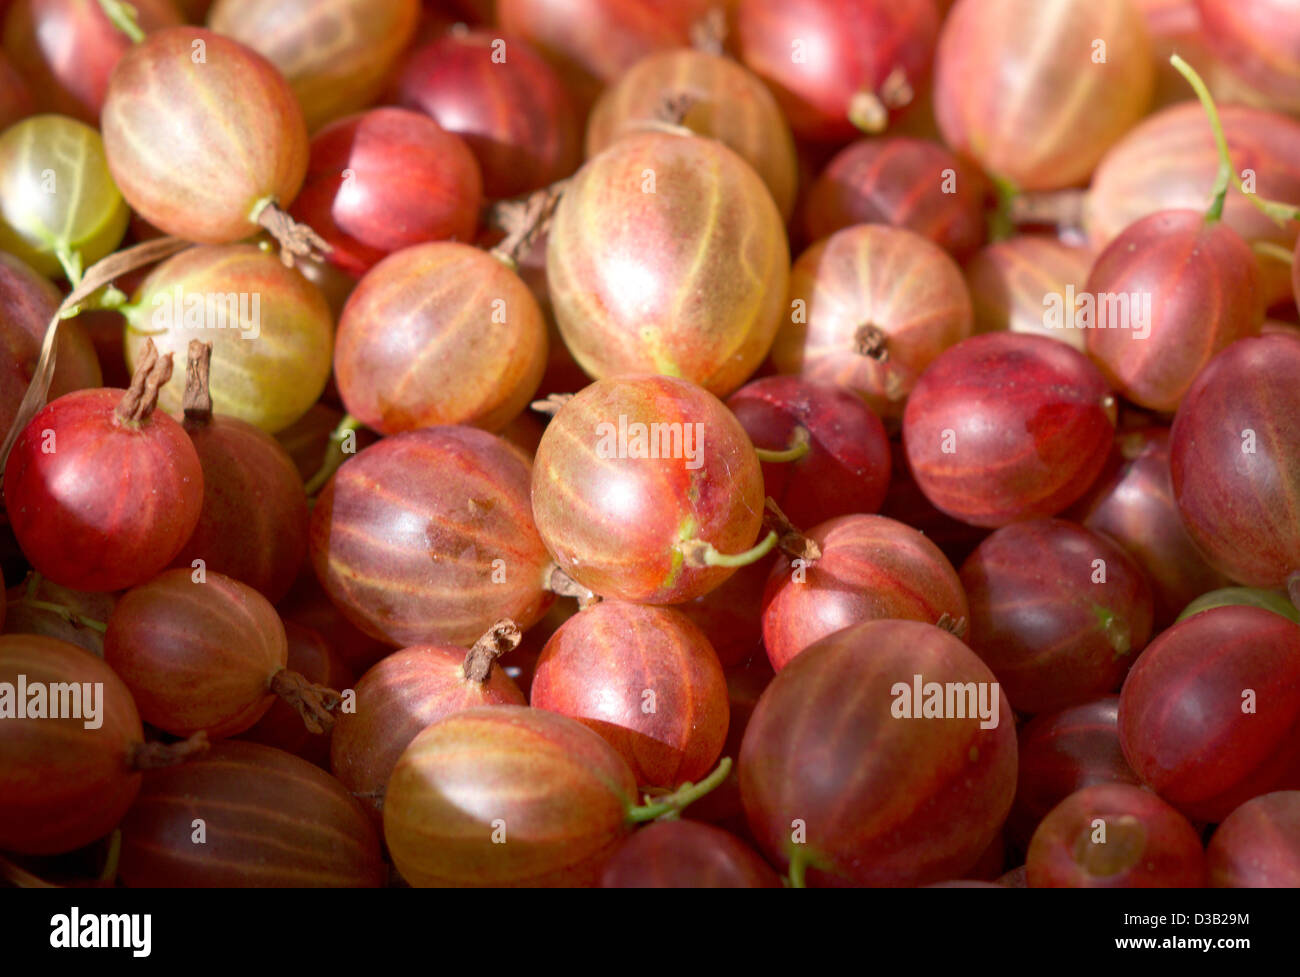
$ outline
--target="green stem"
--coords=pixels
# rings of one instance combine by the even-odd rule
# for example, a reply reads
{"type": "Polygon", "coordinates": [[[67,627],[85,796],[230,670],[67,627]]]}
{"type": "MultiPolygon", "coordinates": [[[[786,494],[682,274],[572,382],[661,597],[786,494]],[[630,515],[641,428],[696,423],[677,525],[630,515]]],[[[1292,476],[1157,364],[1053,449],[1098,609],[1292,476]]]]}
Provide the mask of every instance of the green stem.
{"type": "Polygon", "coordinates": [[[65,275],[73,289],[80,285],[84,272],[82,260],[80,253],[71,249],[65,242],[60,242],[55,247],[55,255],[65,275]]]}
{"type": "Polygon", "coordinates": [[[364,425],[352,415],[345,415],[330,436],[325,458],[320,469],[305,485],[305,491],[308,496],[314,495],[321,490],[346,459],[347,455],[341,448],[349,433],[354,433],[364,425]]]}
{"type": "Polygon", "coordinates": [[[678,548],[685,558],[687,565],[694,567],[720,567],[737,568],[747,566],[763,558],[776,546],[780,538],[777,532],[771,531],[764,539],[749,550],[736,554],[725,554],[718,551],[709,543],[697,540],[689,540],[678,544],[678,548]]]}
{"type": "Polygon", "coordinates": [[[1173,53],[1169,61],[1193,89],[1201,103],[1209,119],[1219,159],[1219,163],[1210,204],[1206,217],[1207,222],[1214,222],[1221,219],[1227,192],[1234,179],[1233,164],[1221,120],[1212,96],[1199,74],[1179,55],[1173,53]]]}
{"type": "Polygon", "coordinates": [[[1012,215],[1012,206],[1020,191],[1016,185],[1006,178],[995,176],[991,177],[996,192],[997,202],[996,208],[988,217],[988,237],[991,243],[1006,240],[1015,234],[1015,225],[1012,215]]]}
{"type": "Polygon", "coordinates": [[[98,880],[102,884],[111,888],[116,882],[119,867],[122,842],[122,833],[120,829],[115,829],[110,836],[104,865],[98,880]]]}
{"type": "Polygon", "coordinates": [[[1233,186],[1247,198],[1254,206],[1281,226],[1292,220],[1300,220],[1300,207],[1258,197],[1256,193],[1246,191],[1240,178],[1234,170],[1223,126],[1212,96],[1199,74],[1179,55],[1175,54],[1170,57],[1170,62],[1192,87],[1205,110],[1210,122],[1220,161],[1210,208],[1207,214],[1207,221],[1216,221],[1221,217],[1228,186],[1233,186]]]}
{"type": "Polygon", "coordinates": [[[791,854],[789,861],[788,881],[790,888],[801,889],[807,888],[806,881],[806,872],[810,861],[805,847],[801,845],[791,854]]]}
{"type": "Polygon", "coordinates": [[[72,319],[87,311],[98,310],[117,311],[124,314],[128,307],[128,296],[114,285],[110,284],[84,301],[65,310],[60,317],[65,320],[72,319]]]}
{"type": "Polygon", "coordinates": [[[72,624],[89,628],[103,634],[107,629],[105,623],[81,615],[74,612],[68,607],[51,602],[36,600],[24,599],[20,601],[34,608],[48,611],[57,615],[72,624]]]}
{"type": "Polygon", "coordinates": [[[790,447],[784,450],[777,450],[756,448],[756,452],[761,462],[774,463],[785,463],[798,461],[809,453],[811,442],[810,434],[806,427],[800,426],[795,429],[790,447]]]}
{"type": "Polygon", "coordinates": [[[1252,248],[1257,254],[1271,258],[1287,265],[1293,265],[1295,258],[1295,254],[1293,250],[1271,241],[1257,241],[1252,244],[1252,248]]]}
{"type": "Polygon", "coordinates": [[[136,19],[137,15],[135,8],[121,0],[99,0],[99,4],[106,17],[135,43],[141,43],[145,38],[145,33],[139,26],[136,19]]]}
{"type": "Polygon", "coordinates": [[[658,801],[630,808],[627,819],[635,824],[653,820],[670,820],[676,818],[688,805],[705,796],[722,784],[728,776],[733,765],[730,757],[723,757],[712,773],[698,784],[686,783],[677,790],[658,801]]]}

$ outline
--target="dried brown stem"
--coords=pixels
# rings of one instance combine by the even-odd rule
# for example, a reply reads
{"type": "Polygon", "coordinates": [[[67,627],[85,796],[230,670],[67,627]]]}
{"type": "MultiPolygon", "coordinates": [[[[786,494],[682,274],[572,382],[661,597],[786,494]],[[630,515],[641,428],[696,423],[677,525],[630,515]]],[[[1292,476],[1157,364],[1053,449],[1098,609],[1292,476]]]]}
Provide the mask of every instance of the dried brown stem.
{"type": "Polygon", "coordinates": [[[304,676],[288,669],[282,669],[272,676],[269,685],[270,691],[280,697],[300,714],[307,729],[314,734],[322,734],[331,730],[334,724],[333,711],[339,707],[342,697],[338,691],[309,682],[304,676]]]}
{"type": "Polygon", "coordinates": [[[725,53],[725,45],[729,30],[726,6],[721,5],[713,7],[691,26],[689,34],[692,48],[704,53],[722,57],[725,53]]]}
{"type": "Polygon", "coordinates": [[[822,555],[818,544],[795,527],[771,497],[766,497],[763,524],[765,528],[778,534],[777,547],[793,559],[801,559],[807,564],[815,563],[822,555]]]}
{"type": "Polygon", "coordinates": [[[520,258],[548,233],[557,206],[570,181],[565,178],[521,199],[499,201],[488,209],[487,218],[489,225],[505,232],[505,237],[490,253],[513,268],[517,266],[520,258]]]}
{"type": "Polygon", "coordinates": [[[522,639],[522,633],[513,620],[507,618],[496,622],[488,632],[478,639],[468,652],[462,667],[464,677],[469,681],[485,684],[490,676],[493,665],[500,656],[516,648],[522,639]]]}
{"type": "Polygon", "coordinates": [[[173,744],[166,744],[155,742],[137,744],[129,760],[130,769],[140,771],[153,770],[171,766],[203,753],[209,749],[209,742],[206,732],[199,731],[187,739],[173,744]]]}
{"type": "Polygon", "coordinates": [[[210,362],[212,351],[212,344],[196,339],[189,341],[186,374],[186,384],[182,406],[186,424],[202,425],[211,422],[213,408],[209,384],[210,362]]]}
{"type": "Polygon", "coordinates": [[[267,203],[257,214],[257,223],[271,234],[279,244],[282,263],[287,267],[295,267],[295,258],[311,258],[323,261],[333,248],[308,225],[297,222],[274,203],[267,203]]]}
{"type": "Polygon", "coordinates": [[[533,401],[529,406],[534,411],[552,418],[576,395],[569,393],[553,393],[543,400],[533,401]]]}
{"type": "Polygon", "coordinates": [[[1060,228],[1079,229],[1083,228],[1086,192],[1076,188],[1056,191],[1020,193],[1010,199],[1008,212],[1012,223],[1018,225],[1046,225],[1060,228]]]}
{"type": "Polygon", "coordinates": [[[570,597],[577,599],[580,608],[585,608],[600,601],[600,597],[590,590],[584,587],[557,566],[552,566],[548,579],[546,590],[559,596],[570,597]]]}
{"type": "Polygon", "coordinates": [[[881,363],[886,363],[889,359],[888,335],[882,328],[870,323],[865,323],[857,329],[854,335],[854,353],[871,358],[881,363]]]}
{"type": "Polygon", "coordinates": [[[967,620],[964,616],[954,619],[949,613],[944,612],[936,623],[936,627],[946,631],[959,638],[964,638],[967,631],[967,620]]]}
{"type": "Polygon", "coordinates": [[[116,408],[117,418],[126,423],[140,423],[147,419],[156,408],[160,390],[171,378],[173,370],[172,354],[159,355],[152,339],[146,339],[129,388],[116,408]]]}

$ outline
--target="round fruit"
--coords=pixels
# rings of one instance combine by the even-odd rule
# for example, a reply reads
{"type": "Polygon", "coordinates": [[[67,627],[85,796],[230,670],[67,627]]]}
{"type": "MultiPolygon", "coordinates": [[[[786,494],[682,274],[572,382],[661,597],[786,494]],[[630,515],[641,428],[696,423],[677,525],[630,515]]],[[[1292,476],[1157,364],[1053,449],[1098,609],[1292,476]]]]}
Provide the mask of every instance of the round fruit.
{"type": "MultiPolygon", "coordinates": [[[[36,97],[40,109],[76,118],[90,125],[97,125],[113,68],[133,41],[107,17],[99,0],[14,0],[9,6],[4,25],[4,49],[36,97]]],[[[146,32],[183,23],[172,0],[130,0],[136,23],[146,32]]]]}
{"type": "Polygon", "coordinates": [[[739,387],[761,363],[771,347],[785,304],[789,256],[782,218],[761,179],[742,159],[716,139],[649,130],[620,139],[580,169],[558,204],[548,239],[547,271],[550,296],[561,335],[577,362],[596,379],[624,374],[654,372],[683,377],[722,397],[739,387]]]}
{"type": "Polygon", "coordinates": [[[889,443],[882,423],[858,398],[844,390],[786,375],[755,380],[729,397],[727,403],[756,446],[769,457],[774,453],[782,457],[762,463],[764,490],[796,526],[811,526],[840,515],[877,512],[883,502],[889,486],[891,469],[889,443]]]}
{"type": "Polygon", "coordinates": [[[1159,211],[1130,226],[1098,256],[1089,276],[1086,290],[1095,303],[1095,319],[1087,337],[1087,350],[1115,390],[1137,405],[1161,412],[1172,412],[1204,365],[1229,343],[1258,333],[1262,315],[1255,255],[1239,234],[1221,221],[1208,222],[1200,210],[1159,211]]]}
{"type": "Polygon", "coordinates": [[[878,132],[887,126],[890,111],[906,107],[929,73],[940,22],[933,0],[740,0],[736,14],[741,55],[747,66],[771,86],[799,138],[819,142],[846,142],[862,131],[878,132]]]}
{"type": "Polygon", "coordinates": [[[986,234],[985,201],[989,188],[980,173],[937,142],[900,136],[856,141],[835,155],[809,190],[803,206],[804,224],[809,240],[817,241],[854,224],[886,224],[910,230],[932,241],[959,260],[967,259],[983,242],[986,234]]]}
{"type": "Polygon", "coordinates": [[[1140,786],[1140,781],[1125,759],[1120,744],[1118,726],[1119,695],[1109,695],[1053,712],[1041,713],[1019,728],[1019,770],[1015,801],[1007,823],[1008,838],[1025,851],[1037,826],[1050,811],[1074,792],[1093,785],[1119,783],[1140,786]]]}
{"type": "Polygon", "coordinates": [[[580,133],[578,119],[571,99],[555,71],[526,41],[483,29],[445,34],[414,51],[400,77],[398,99],[402,105],[425,112],[445,130],[462,138],[482,169],[483,191],[490,199],[513,197],[534,191],[571,174],[580,162],[580,133]]]}
{"type": "Polygon", "coordinates": [[[761,524],[764,505],[761,469],[754,448],[736,418],[711,394],[688,381],[662,376],[637,376],[594,382],[565,404],[549,423],[537,453],[532,479],[533,513],[540,536],[563,572],[603,597],[645,603],[679,603],[709,592],[735,572],[725,557],[753,546],[761,524]]]}
{"type": "Polygon", "coordinates": [[[1253,87],[1292,112],[1300,112],[1300,7],[1294,0],[1255,0],[1251,3],[1243,4],[1227,0],[1196,0],[1204,35],[1212,50],[1253,87]]]}
{"type": "Polygon", "coordinates": [[[1035,714],[1074,705],[1116,689],[1152,634],[1153,604],[1150,587],[1139,565],[1114,541],[1062,519],[1046,519],[1010,524],[987,537],[961,567],[960,580],[970,604],[969,645],[991,667],[1017,711],[1035,714]]]}
{"type": "Polygon", "coordinates": [[[472,241],[478,222],[483,187],[476,162],[463,141],[420,113],[394,108],[380,108],[334,121],[314,136],[305,182],[293,205],[292,215],[315,229],[332,247],[327,260],[348,274],[359,277],[389,254],[418,244],[447,239],[472,241]]]}
{"type": "Polygon", "coordinates": [[[0,849],[28,854],[62,853],[86,845],[111,831],[131,804],[140,788],[140,772],[133,764],[134,751],[144,743],[141,720],[127,687],[101,659],[67,642],[37,635],[0,635],[0,733],[0,849]]]}
{"type": "Polygon", "coordinates": [[[1128,0],[1062,0],[1048,5],[1034,0],[959,0],[943,25],[935,60],[935,113],[946,143],[959,153],[973,157],[986,172],[1023,190],[1046,190],[1072,186],[1086,180],[1105,152],[1144,114],[1154,86],[1154,61],[1140,11],[1128,0]]]}
{"type": "Polygon", "coordinates": [[[790,276],[790,310],[772,349],[772,360],[780,373],[797,374],[811,381],[835,385],[858,394],[883,420],[896,422],[919,376],[941,352],[971,335],[972,319],[970,300],[960,269],[941,248],[912,231],[877,224],[849,227],[812,246],[797,259],[790,276]]]}
{"type": "Polygon", "coordinates": [[[328,710],[337,704],[338,693],[318,689],[287,669],[287,641],[283,624],[272,606],[257,591],[221,574],[181,569],[166,572],[127,592],[114,608],[105,637],[104,658],[129,687],[145,722],[181,737],[203,730],[213,739],[246,731],[266,713],[278,695],[293,703],[312,732],[321,732],[333,725],[328,710]]]}
{"type": "Polygon", "coordinates": [[[129,888],[244,888],[380,887],[387,874],[376,831],[359,806],[336,780],[303,759],[259,744],[231,741],[215,745],[206,757],[150,774],[123,823],[119,876],[129,888]],[[199,823],[202,827],[202,845],[195,842],[199,823]]]}
{"type": "Polygon", "coordinates": [[[653,51],[690,46],[693,28],[702,23],[714,7],[714,0],[675,0],[669,5],[656,0],[497,0],[496,20],[507,33],[520,36],[537,48],[556,67],[586,109],[606,83],[613,83],[630,67],[653,51]]]}
{"type": "Polygon", "coordinates": [[[293,461],[274,438],[250,424],[233,417],[214,415],[208,385],[210,345],[191,339],[184,405],[184,427],[193,445],[203,472],[203,501],[197,526],[173,563],[190,569],[198,565],[232,577],[256,589],[272,603],[281,600],[293,584],[306,557],[309,511],[301,480],[293,461]]]}
{"type": "Polygon", "coordinates": [[[106,163],[103,141],[93,128],[63,116],[39,115],[20,121],[0,134],[0,246],[48,277],[58,274],[61,267],[71,278],[118,247],[130,215],[106,163]]]}
{"type": "MultiPolygon", "coordinates": [[[[211,389],[214,412],[238,418],[273,434],[293,423],[318,399],[329,377],[333,328],[329,310],[318,290],[293,268],[288,268],[273,254],[246,244],[189,248],[155,268],[138,288],[126,313],[125,347],[128,365],[134,369],[145,342],[153,341],[163,352],[186,358],[191,339],[212,343],[211,389]]],[[[159,394],[162,409],[179,414],[184,400],[185,376],[177,372],[159,394]]]]}
{"type": "Polygon", "coordinates": [[[161,357],[147,342],[129,391],[105,388],[67,393],[39,411],[19,436],[5,466],[4,491],[6,508],[20,547],[38,572],[60,585],[84,591],[116,591],[147,580],[171,563],[198,523],[204,491],[201,463],[184,429],[167,415],[155,412],[157,389],[171,374],[171,355],[161,357]]]}
{"type": "Polygon", "coordinates": [[[1026,865],[1029,888],[1199,888],[1205,884],[1205,858],[1199,836],[1188,820],[1154,794],[1127,784],[1104,784],[1083,788],[1062,801],[1040,824],[1029,847],[1026,865]]]}
{"type": "Polygon", "coordinates": [[[571,617],[550,637],[537,664],[529,697],[532,707],[568,715],[600,734],[627,762],[639,786],[670,789],[705,777],[719,757],[728,729],[727,685],[717,656],[701,631],[677,610],[604,600],[571,617]]]}
{"type": "Polygon", "coordinates": [[[1275,334],[1238,341],[1214,358],[1198,375],[1179,408],[1171,434],[1170,463],[1174,496],[1188,532],[1212,565],[1243,585],[1272,588],[1285,586],[1289,575],[1300,569],[1300,518],[1295,510],[1300,496],[1300,389],[1294,381],[1300,370],[1300,340],[1290,335],[1275,334]]]}
{"type": "Polygon", "coordinates": [[[1143,783],[1188,816],[1217,823],[1249,798],[1272,791],[1300,788],[1300,626],[1271,611],[1249,606],[1225,606],[1201,613],[1169,628],[1155,639],[1134,666],[1122,690],[1119,716],[1120,738],[1126,758],[1143,783]]]}
{"type": "Polygon", "coordinates": [[[335,372],[340,394],[351,416],[386,435],[443,424],[469,424],[497,431],[519,415],[536,391],[547,363],[547,324],[529,288],[506,263],[477,248],[449,241],[409,248],[385,259],[358,283],[340,319],[335,350],[335,372]]]}
{"type": "Polygon", "coordinates": [[[758,78],[731,59],[696,50],[676,49],[649,55],[620,76],[616,83],[608,87],[594,108],[586,130],[586,155],[591,158],[603,151],[619,138],[664,124],[665,105],[678,101],[682,109],[680,125],[699,135],[718,139],[748,163],[766,184],[783,218],[788,219],[794,207],[798,186],[798,166],[791,130],[771,92],[758,78]]]}
{"type": "Polygon", "coordinates": [[[127,51],[114,71],[102,112],[102,128],[109,167],[122,195],[139,216],[165,233],[201,243],[229,244],[250,236],[275,205],[288,207],[301,185],[308,161],[308,140],[302,112],[288,83],[266,59],[239,43],[205,29],[185,26],[160,30],[127,51]]]}
{"type": "Polygon", "coordinates": [[[490,434],[466,427],[435,427],[388,437],[344,462],[318,498],[312,513],[310,551],[317,577],[335,605],[363,632],[397,647],[426,643],[469,645],[497,621],[508,616],[524,631],[543,616],[551,600],[545,589],[553,566],[533,524],[529,497],[530,465],[514,448],[490,434]]]}
{"type": "Polygon", "coordinates": [[[759,855],[733,835],[719,828],[693,821],[666,821],[651,825],[639,831],[624,843],[606,865],[600,880],[601,888],[682,888],[687,889],[782,888],[781,880],[759,855]]]}
{"type": "Polygon", "coordinates": [[[596,885],[605,861],[634,828],[628,815],[636,801],[636,780],[619,755],[600,737],[567,716],[517,706],[491,706],[459,712],[428,726],[407,748],[392,771],[384,807],[384,835],[395,867],[414,887],[559,887],[596,885]]]}
{"type": "Polygon", "coordinates": [[[1256,797],[1237,808],[1222,823],[1211,838],[1207,851],[1210,886],[1218,888],[1300,888],[1300,791],[1281,791],[1256,797]]]}
{"type": "Polygon", "coordinates": [[[410,647],[387,656],[365,673],[355,687],[355,711],[339,714],[330,745],[330,768],[343,784],[378,819],[382,818],[384,796],[392,770],[404,751],[422,730],[444,717],[479,706],[527,704],[522,692],[501,667],[493,667],[496,658],[518,641],[518,631],[503,621],[478,640],[468,652],[460,646],[432,645],[410,647]]]}
{"type": "Polygon", "coordinates": [[[702,631],[717,655],[724,669],[744,664],[756,655],[763,658],[761,621],[762,597],[775,557],[770,555],[754,563],[740,568],[718,587],[699,597],[675,606],[702,631]]]}
{"type": "Polygon", "coordinates": [[[397,60],[414,35],[421,7],[417,0],[218,0],[207,17],[211,29],[242,43],[262,55],[285,76],[299,102],[309,130],[314,131],[323,124],[369,105],[379,97],[397,60]]]}
{"type": "Polygon", "coordinates": [[[1115,470],[1104,475],[1070,514],[1089,529],[1114,539],[1138,562],[1152,586],[1156,631],[1165,629],[1192,599],[1227,584],[1227,577],[1210,567],[1188,533],[1175,502],[1170,469],[1170,440],[1168,428],[1153,427],[1123,432],[1117,436],[1118,457],[1115,470]]]}
{"type": "Polygon", "coordinates": [[[748,822],[763,851],[776,866],[790,865],[792,881],[799,885],[807,868],[807,880],[816,885],[907,886],[960,878],[989,846],[1010,809],[1016,783],[1016,742],[1011,709],[987,667],[955,637],[929,624],[883,619],[844,629],[806,650],[777,675],[760,700],[745,734],[739,762],[742,795],[748,822]]]}
{"type": "Polygon", "coordinates": [[[853,625],[877,619],[904,619],[942,626],[962,635],[969,615],[967,599],[955,570],[936,546],[920,532],[885,516],[855,515],[833,519],[810,530],[807,535],[820,548],[821,557],[810,565],[794,563],[782,554],[769,577],[763,604],[763,638],[769,660],[778,672],[820,639],[853,625]]]}
{"type": "Polygon", "coordinates": [[[980,250],[966,266],[965,272],[972,302],[976,332],[1008,331],[1044,335],[1065,343],[1080,351],[1085,351],[1087,332],[1081,328],[1079,310],[1093,258],[1088,249],[1070,245],[1044,235],[1024,235],[993,243],[980,250]]]}
{"type": "Polygon", "coordinates": [[[921,378],[908,401],[903,425],[904,441],[912,470],[920,488],[936,508],[973,525],[997,527],[1016,521],[1059,513],[1083,495],[1102,470],[1110,452],[1117,415],[1116,402],[1096,368],[1079,352],[1045,337],[1013,333],[995,333],[972,337],[940,356],[921,378]]]}

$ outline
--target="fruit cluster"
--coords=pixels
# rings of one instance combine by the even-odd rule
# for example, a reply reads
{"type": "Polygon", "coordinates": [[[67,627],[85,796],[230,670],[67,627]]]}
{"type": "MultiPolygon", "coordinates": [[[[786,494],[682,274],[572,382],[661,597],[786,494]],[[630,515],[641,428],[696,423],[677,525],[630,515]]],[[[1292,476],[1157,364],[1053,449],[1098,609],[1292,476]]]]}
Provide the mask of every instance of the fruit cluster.
{"type": "Polygon", "coordinates": [[[1300,11],[1291,0],[84,0],[0,2],[0,429],[4,438],[0,566],[11,585],[0,611],[0,874],[12,885],[196,886],[1033,887],[1300,886],[1300,11]]]}

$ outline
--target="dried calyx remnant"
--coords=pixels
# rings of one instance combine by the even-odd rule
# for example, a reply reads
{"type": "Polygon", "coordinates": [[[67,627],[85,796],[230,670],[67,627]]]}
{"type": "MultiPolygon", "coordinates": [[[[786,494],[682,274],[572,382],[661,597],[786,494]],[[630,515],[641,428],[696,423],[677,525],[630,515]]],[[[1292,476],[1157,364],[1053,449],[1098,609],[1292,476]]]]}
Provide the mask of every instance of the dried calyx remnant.
{"type": "Polygon", "coordinates": [[[493,666],[497,659],[517,647],[522,639],[522,633],[513,620],[506,618],[497,622],[469,649],[462,667],[462,672],[466,680],[482,684],[488,680],[493,666]]]}
{"type": "Polygon", "coordinates": [[[503,232],[505,236],[489,253],[512,268],[517,268],[520,261],[548,232],[557,206],[571,180],[562,179],[523,198],[500,201],[489,208],[485,216],[488,225],[503,232]]]}
{"type": "Polygon", "coordinates": [[[281,261],[288,267],[294,267],[296,258],[323,260],[332,251],[332,247],[309,226],[295,221],[272,201],[263,201],[254,211],[253,217],[257,224],[269,232],[279,244],[281,261]]]}
{"type": "Polygon", "coordinates": [[[155,742],[137,744],[130,757],[129,764],[133,770],[144,771],[167,767],[183,761],[207,751],[210,745],[206,732],[200,731],[187,739],[171,744],[155,742]]]}
{"type": "Polygon", "coordinates": [[[182,405],[185,420],[187,424],[205,424],[211,421],[213,409],[209,381],[212,344],[195,339],[189,342],[186,376],[186,385],[182,405]]]}
{"type": "Polygon", "coordinates": [[[156,407],[160,390],[170,380],[173,371],[172,354],[160,356],[152,340],[147,338],[129,388],[116,408],[117,418],[126,423],[138,424],[148,418],[156,407]]]}
{"type": "Polygon", "coordinates": [[[312,683],[299,673],[282,668],[270,680],[269,689],[297,711],[302,718],[307,729],[314,734],[322,734],[331,730],[335,721],[332,713],[338,708],[342,698],[339,692],[324,686],[312,683]]]}

